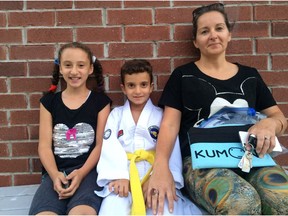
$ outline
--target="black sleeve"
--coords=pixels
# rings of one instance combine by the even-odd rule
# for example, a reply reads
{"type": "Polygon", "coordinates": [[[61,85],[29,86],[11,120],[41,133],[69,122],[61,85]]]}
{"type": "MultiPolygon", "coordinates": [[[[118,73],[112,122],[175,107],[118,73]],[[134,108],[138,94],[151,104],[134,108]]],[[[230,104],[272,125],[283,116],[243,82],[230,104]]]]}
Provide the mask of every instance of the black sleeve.
{"type": "Polygon", "coordinates": [[[161,108],[165,108],[163,107],[168,106],[176,109],[180,111],[182,111],[182,90],[181,84],[182,74],[180,69],[175,69],[172,73],[167,82],[165,86],[159,101],[158,104],[161,108]]]}

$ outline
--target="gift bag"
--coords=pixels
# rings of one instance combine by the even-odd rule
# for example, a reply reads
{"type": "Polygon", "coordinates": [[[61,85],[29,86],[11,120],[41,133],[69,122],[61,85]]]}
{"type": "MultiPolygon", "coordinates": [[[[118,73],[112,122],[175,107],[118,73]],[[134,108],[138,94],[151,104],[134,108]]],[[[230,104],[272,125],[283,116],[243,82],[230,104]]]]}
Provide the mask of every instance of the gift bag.
{"type": "MultiPolygon", "coordinates": [[[[192,164],[192,169],[213,168],[238,168],[239,162],[244,154],[244,150],[239,136],[239,131],[246,131],[253,125],[249,125],[231,126],[225,126],[210,128],[200,128],[192,127],[188,132],[188,138],[190,145],[192,164]]],[[[253,154],[253,167],[272,166],[277,165],[269,154],[265,154],[263,158],[259,158],[253,154]]]]}

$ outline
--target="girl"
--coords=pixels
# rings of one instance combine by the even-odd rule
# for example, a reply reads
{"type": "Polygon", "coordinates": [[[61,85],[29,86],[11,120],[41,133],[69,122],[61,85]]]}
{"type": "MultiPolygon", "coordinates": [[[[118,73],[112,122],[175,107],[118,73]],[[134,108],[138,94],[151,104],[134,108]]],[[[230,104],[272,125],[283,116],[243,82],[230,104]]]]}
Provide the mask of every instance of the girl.
{"type": "Polygon", "coordinates": [[[98,213],[101,202],[101,198],[94,194],[93,189],[97,189],[95,183],[97,176],[95,168],[99,158],[102,144],[102,138],[106,121],[109,113],[111,100],[104,94],[103,85],[102,67],[98,60],[93,56],[89,48],[80,43],[74,42],[64,45],[59,51],[58,56],[58,60],[55,60],[55,65],[52,82],[49,92],[40,99],[40,113],[39,142],[38,151],[43,167],[41,184],[35,195],[31,205],[29,214],[56,214],[60,215],[73,214],[83,215],[84,214],[94,215],[98,213]],[[92,91],[87,88],[87,79],[93,73],[97,81],[97,91],[92,91]],[[60,92],[54,93],[58,85],[60,73],[66,82],[66,89],[60,92]]]}

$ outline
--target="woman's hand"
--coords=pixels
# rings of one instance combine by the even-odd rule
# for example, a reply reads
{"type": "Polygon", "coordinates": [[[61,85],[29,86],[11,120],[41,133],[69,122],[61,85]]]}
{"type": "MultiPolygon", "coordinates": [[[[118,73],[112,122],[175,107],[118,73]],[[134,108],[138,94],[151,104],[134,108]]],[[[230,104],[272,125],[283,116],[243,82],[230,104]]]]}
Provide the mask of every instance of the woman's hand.
{"type": "Polygon", "coordinates": [[[272,118],[265,118],[254,125],[248,130],[249,134],[252,134],[256,136],[257,140],[257,142],[256,151],[260,158],[264,157],[264,154],[272,152],[275,146],[275,133],[277,126],[277,122],[272,118]]]}
{"type": "Polygon", "coordinates": [[[170,170],[169,171],[169,167],[159,166],[154,165],[156,166],[153,167],[153,172],[149,180],[148,189],[146,193],[146,204],[148,208],[152,208],[153,214],[156,215],[163,215],[165,199],[167,196],[169,210],[172,214],[174,207],[174,200],[176,201],[177,199],[175,185],[173,177],[170,170]]]}
{"type": "Polygon", "coordinates": [[[120,196],[121,197],[126,197],[128,196],[129,188],[129,180],[125,179],[117,179],[119,180],[115,180],[109,183],[108,188],[109,186],[109,191],[112,192],[112,190],[115,194],[120,196]]]}

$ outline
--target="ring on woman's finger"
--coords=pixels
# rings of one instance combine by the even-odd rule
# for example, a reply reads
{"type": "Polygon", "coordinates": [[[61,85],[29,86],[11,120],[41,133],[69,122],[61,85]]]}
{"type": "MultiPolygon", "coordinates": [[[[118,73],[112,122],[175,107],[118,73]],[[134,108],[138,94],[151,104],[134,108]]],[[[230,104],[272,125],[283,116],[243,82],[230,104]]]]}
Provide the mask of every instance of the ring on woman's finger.
{"type": "Polygon", "coordinates": [[[266,136],[264,136],[265,141],[266,140],[270,140],[270,137],[266,136]]]}
{"type": "Polygon", "coordinates": [[[152,195],[155,196],[155,195],[159,195],[159,191],[157,189],[153,189],[152,195]]]}

